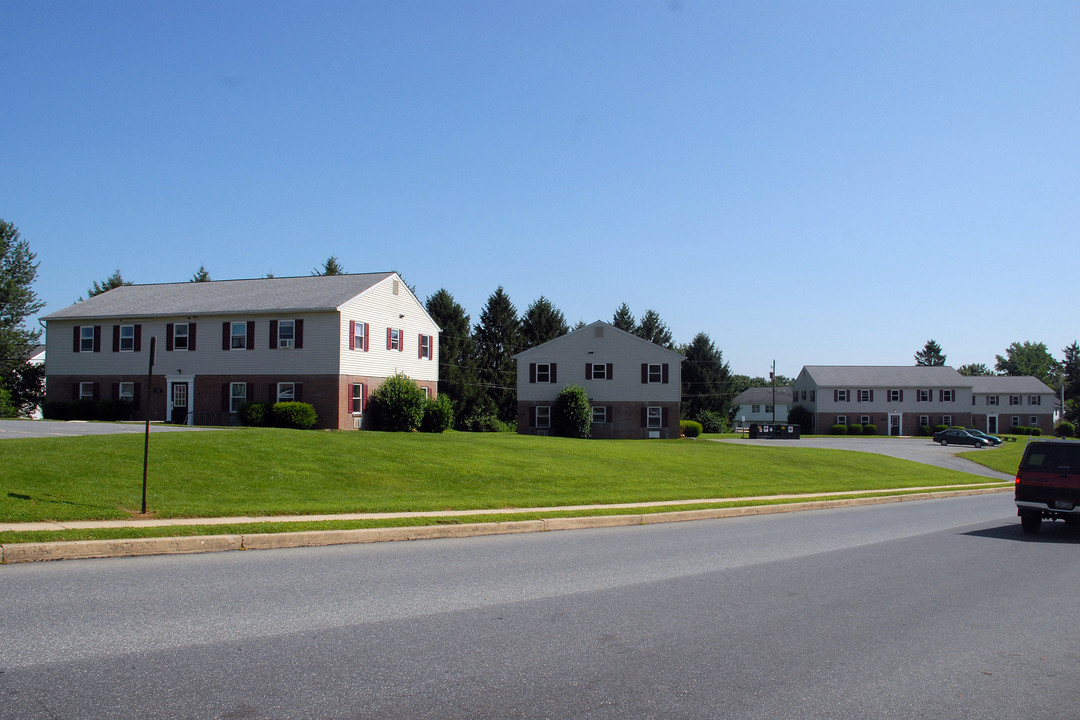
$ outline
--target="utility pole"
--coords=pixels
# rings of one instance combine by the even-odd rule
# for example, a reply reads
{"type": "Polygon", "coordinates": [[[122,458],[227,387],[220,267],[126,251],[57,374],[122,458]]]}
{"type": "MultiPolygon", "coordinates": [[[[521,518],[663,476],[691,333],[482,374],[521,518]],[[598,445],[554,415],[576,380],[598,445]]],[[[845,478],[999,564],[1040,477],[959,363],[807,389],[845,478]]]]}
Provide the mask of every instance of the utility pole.
{"type": "Polygon", "coordinates": [[[141,511],[144,516],[147,511],[147,490],[148,456],[151,412],[153,369],[155,361],[156,343],[156,336],[150,337],[149,364],[147,379],[146,402],[146,413],[144,447],[144,458],[141,511]]]}
{"type": "Polygon", "coordinates": [[[770,379],[772,387],[772,423],[776,424],[776,399],[775,364],[775,360],[772,361],[772,369],[770,373],[770,379]]]}

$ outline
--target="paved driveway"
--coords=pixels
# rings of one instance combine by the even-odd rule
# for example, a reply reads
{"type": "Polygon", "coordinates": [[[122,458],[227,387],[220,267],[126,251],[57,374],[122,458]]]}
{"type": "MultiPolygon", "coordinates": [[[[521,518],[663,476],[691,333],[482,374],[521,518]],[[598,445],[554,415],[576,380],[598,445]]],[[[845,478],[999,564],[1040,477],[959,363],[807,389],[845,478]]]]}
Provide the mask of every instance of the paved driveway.
{"type": "MultiPolygon", "coordinates": [[[[145,433],[145,422],[96,422],[33,420],[5,420],[0,420],[0,440],[17,438],[68,437],[78,436],[145,433]]],[[[198,430],[204,430],[208,428],[167,425],[159,423],[151,423],[151,433],[180,432],[198,430]]]]}
{"type": "Polygon", "coordinates": [[[961,452],[993,452],[990,448],[975,451],[972,447],[952,446],[941,447],[929,438],[859,438],[827,437],[823,438],[805,438],[797,440],[741,439],[726,439],[718,441],[739,444],[749,444],[773,447],[790,447],[836,449],[879,454],[941,467],[1001,480],[1012,481],[1015,476],[999,472],[957,456],[961,452]]]}

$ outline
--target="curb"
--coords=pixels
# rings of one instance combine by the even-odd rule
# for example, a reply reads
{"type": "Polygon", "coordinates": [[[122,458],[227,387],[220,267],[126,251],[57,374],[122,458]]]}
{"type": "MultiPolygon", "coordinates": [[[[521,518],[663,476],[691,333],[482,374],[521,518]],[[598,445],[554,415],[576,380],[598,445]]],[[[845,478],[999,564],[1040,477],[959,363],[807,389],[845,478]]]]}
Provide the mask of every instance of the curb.
{"type": "Polygon", "coordinates": [[[490,535],[617,527],[765,515],[997,493],[1012,491],[1012,487],[917,493],[867,498],[856,498],[655,513],[552,518],[548,519],[408,527],[222,535],[187,537],[21,543],[0,546],[0,565],[42,561],[105,558],[328,546],[333,545],[474,537],[490,535]]]}

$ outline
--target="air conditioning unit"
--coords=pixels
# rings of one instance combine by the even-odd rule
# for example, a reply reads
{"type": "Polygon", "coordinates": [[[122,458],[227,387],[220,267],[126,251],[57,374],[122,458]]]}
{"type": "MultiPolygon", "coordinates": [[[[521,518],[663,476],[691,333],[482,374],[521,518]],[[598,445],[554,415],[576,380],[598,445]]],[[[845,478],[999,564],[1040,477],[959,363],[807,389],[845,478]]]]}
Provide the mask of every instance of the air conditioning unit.
{"type": "Polygon", "coordinates": [[[279,349],[288,349],[293,347],[293,339],[283,339],[279,341],[279,349]]]}
{"type": "Polygon", "coordinates": [[[353,428],[360,431],[362,423],[362,417],[358,416],[353,416],[353,428]]]}
{"type": "Polygon", "coordinates": [[[548,436],[551,430],[544,428],[537,428],[535,431],[535,435],[540,436],[548,436]]]}

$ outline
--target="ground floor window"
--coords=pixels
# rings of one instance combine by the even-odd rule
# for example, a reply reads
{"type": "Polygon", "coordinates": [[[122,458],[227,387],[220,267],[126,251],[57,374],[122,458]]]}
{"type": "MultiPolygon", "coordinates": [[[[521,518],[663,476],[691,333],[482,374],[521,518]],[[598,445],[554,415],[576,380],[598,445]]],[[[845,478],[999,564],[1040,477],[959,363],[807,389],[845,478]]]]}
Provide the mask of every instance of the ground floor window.
{"type": "Polygon", "coordinates": [[[134,403],[135,399],[135,382],[120,382],[118,390],[118,400],[134,403]]]}
{"type": "Polygon", "coordinates": [[[295,383],[289,382],[281,382],[277,384],[277,395],[276,402],[292,402],[296,400],[295,383]]]}
{"type": "Polygon", "coordinates": [[[1019,427],[1020,425],[1020,420],[1019,416],[1012,416],[1012,427],[1019,427]]]}
{"type": "Polygon", "coordinates": [[[79,385],[79,400],[94,400],[94,394],[95,383],[91,382],[81,382],[79,385]]]}
{"type": "Polygon", "coordinates": [[[592,423],[596,424],[600,424],[608,422],[607,411],[607,406],[592,406],[592,423]]]}
{"type": "Polygon", "coordinates": [[[662,407],[647,407],[647,428],[652,429],[658,429],[662,428],[662,407]]]}
{"type": "Polygon", "coordinates": [[[952,426],[953,422],[953,420],[952,416],[946,415],[944,415],[941,423],[947,426],[952,426]]]}
{"type": "Polygon", "coordinates": [[[247,383],[243,382],[234,382],[230,384],[230,405],[229,409],[230,413],[235,413],[239,412],[240,407],[247,402],[247,383]]]}
{"type": "Polygon", "coordinates": [[[860,417],[860,424],[865,425],[863,426],[871,424],[871,417],[867,415],[865,415],[860,417]]]}
{"type": "Polygon", "coordinates": [[[925,427],[930,427],[930,420],[928,415],[923,415],[919,416],[919,425],[925,427]]]}
{"type": "Polygon", "coordinates": [[[535,427],[540,428],[550,428],[551,424],[551,410],[550,406],[537,406],[535,409],[535,427]]]}
{"type": "Polygon", "coordinates": [[[362,414],[363,410],[363,384],[359,383],[354,383],[351,387],[351,412],[354,414],[362,414]]]}
{"type": "Polygon", "coordinates": [[[1032,427],[1036,427],[1039,425],[1038,418],[1037,416],[1031,416],[1029,425],[1032,427]]]}
{"type": "Polygon", "coordinates": [[[843,415],[837,416],[836,423],[838,425],[846,425],[847,423],[847,416],[843,415]]]}

